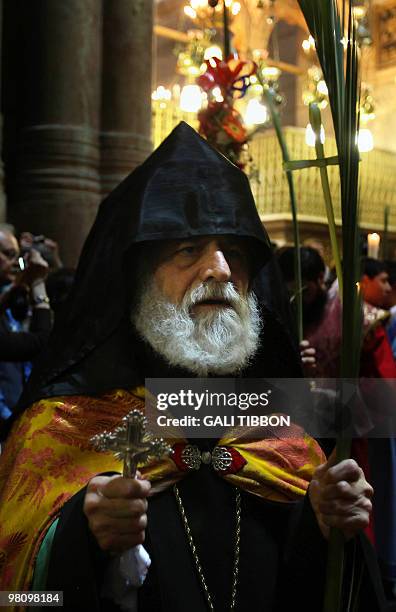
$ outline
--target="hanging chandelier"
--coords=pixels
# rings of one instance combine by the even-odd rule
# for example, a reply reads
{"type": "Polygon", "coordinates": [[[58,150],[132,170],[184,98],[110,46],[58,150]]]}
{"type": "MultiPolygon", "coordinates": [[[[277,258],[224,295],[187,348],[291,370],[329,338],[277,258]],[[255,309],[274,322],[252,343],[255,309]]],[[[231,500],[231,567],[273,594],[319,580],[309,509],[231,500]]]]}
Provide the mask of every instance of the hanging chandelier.
{"type": "MultiPolygon", "coordinates": [[[[216,0],[191,0],[183,8],[184,14],[194,22],[202,27],[207,27],[211,25],[213,27],[221,27],[222,21],[223,3],[216,0]]],[[[236,0],[224,0],[225,7],[230,10],[228,11],[232,17],[238,15],[241,9],[241,3],[236,0]]]]}

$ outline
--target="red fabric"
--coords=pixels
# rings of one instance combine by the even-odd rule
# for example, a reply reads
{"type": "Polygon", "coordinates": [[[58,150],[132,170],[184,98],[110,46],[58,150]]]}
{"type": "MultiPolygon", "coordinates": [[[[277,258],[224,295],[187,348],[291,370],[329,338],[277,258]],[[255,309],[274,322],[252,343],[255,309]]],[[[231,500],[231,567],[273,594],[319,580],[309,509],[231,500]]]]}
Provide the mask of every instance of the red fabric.
{"type": "Polygon", "coordinates": [[[384,378],[396,378],[396,364],[386,332],[383,325],[377,325],[374,329],[369,332],[365,339],[362,352],[361,367],[361,376],[365,377],[384,378]]]}
{"type": "Polygon", "coordinates": [[[182,471],[187,471],[190,469],[183,460],[181,456],[182,453],[187,444],[183,443],[177,443],[172,447],[173,449],[173,453],[171,454],[171,458],[174,462],[179,470],[182,471]]]}

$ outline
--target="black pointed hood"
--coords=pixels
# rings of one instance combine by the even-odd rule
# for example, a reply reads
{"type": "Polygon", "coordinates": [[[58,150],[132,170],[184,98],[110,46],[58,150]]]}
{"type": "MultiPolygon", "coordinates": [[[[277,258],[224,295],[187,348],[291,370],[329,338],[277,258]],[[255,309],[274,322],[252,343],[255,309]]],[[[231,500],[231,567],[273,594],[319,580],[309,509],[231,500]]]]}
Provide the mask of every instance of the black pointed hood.
{"type": "Polygon", "coordinates": [[[182,121],[142,165],[133,171],[101,204],[95,221],[81,253],[74,286],[65,312],[54,328],[48,349],[34,371],[21,403],[25,405],[40,397],[64,394],[101,392],[119,386],[133,386],[133,348],[128,338],[128,306],[129,302],[125,266],[126,254],[130,262],[134,246],[144,242],[204,235],[229,234],[250,237],[257,271],[269,259],[271,251],[269,240],[260,220],[246,175],[214,149],[189,126],[182,121]]]}
{"type": "Polygon", "coordinates": [[[147,240],[161,240],[165,238],[181,238],[202,235],[232,234],[254,238],[257,242],[256,249],[258,258],[262,264],[269,258],[270,248],[268,237],[258,216],[248,179],[244,173],[222,155],[214,149],[189,126],[182,122],[136,172],[128,178],[135,181],[138,175],[142,190],[138,205],[139,213],[132,229],[131,240],[135,242],[147,240]]]}

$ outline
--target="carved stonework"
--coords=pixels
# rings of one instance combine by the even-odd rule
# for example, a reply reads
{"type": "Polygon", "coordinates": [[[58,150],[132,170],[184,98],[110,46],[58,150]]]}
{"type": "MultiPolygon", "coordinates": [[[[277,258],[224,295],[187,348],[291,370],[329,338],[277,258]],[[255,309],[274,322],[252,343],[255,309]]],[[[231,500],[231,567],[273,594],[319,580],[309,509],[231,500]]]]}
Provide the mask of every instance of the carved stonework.
{"type": "Polygon", "coordinates": [[[385,67],[396,63],[396,2],[393,0],[391,3],[386,3],[382,6],[377,6],[376,11],[376,36],[377,58],[377,63],[379,67],[385,67]]]}

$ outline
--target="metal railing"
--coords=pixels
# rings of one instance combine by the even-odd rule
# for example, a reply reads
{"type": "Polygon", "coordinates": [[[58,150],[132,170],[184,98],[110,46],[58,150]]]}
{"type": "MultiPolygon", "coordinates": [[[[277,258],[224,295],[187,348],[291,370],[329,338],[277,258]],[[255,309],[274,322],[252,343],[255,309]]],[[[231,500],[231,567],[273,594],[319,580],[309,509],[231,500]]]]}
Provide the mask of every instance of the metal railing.
{"type": "MultiPolygon", "coordinates": [[[[274,131],[270,129],[256,133],[250,144],[250,151],[256,171],[252,174],[251,184],[259,213],[263,220],[291,218],[287,181],[283,170],[281,152],[274,131]]],[[[389,231],[396,232],[396,154],[374,148],[370,153],[361,153],[360,184],[361,218],[360,223],[363,228],[382,230],[384,221],[384,208],[389,205],[389,231]]],[[[327,223],[323,197],[318,168],[308,168],[294,172],[294,176],[299,216],[300,220],[327,223]]],[[[182,112],[169,103],[164,109],[157,107],[153,109],[153,143],[155,148],[182,119],[196,129],[198,124],[195,114],[182,112]]],[[[285,127],[284,132],[291,160],[312,159],[315,155],[314,147],[308,147],[305,140],[305,128],[285,127]]],[[[336,221],[340,223],[339,175],[337,166],[329,166],[328,170],[336,217],[336,221]]],[[[327,135],[325,144],[326,156],[336,155],[335,139],[327,135]]]]}

